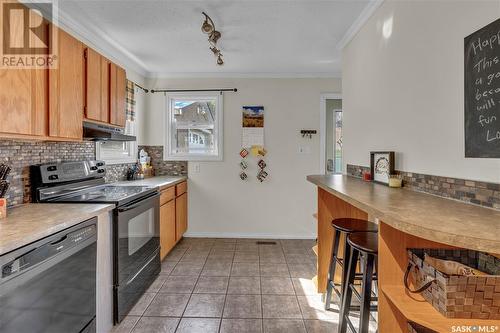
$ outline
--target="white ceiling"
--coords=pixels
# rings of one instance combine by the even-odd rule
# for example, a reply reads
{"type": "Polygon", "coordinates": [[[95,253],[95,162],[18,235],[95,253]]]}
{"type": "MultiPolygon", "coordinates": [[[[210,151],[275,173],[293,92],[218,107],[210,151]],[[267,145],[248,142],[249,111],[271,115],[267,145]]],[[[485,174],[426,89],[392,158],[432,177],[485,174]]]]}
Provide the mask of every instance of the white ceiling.
{"type": "Polygon", "coordinates": [[[340,52],[337,45],[368,4],[369,0],[331,0],[327,1],[309,0],[281,0],[277,1],[245,0],[222,1],[210,0],[201,1],[119,0],[90,1],[86,0],[59,0],[60,20],[70,21],[72,26],[88,31],[86,37],[97,45],[105,43],[112,44],[118,49],[147,76],[229,76],[240,75],[263,76],[338,76],[341,69],[340,52]],[[217,66],[213,55],[208,48],[207,38],[200,29],[203,20],[202,11],[207,12],[215,22],[217,30],[223,32],[219,43],[225,62],[224,66],[217,66]]]}

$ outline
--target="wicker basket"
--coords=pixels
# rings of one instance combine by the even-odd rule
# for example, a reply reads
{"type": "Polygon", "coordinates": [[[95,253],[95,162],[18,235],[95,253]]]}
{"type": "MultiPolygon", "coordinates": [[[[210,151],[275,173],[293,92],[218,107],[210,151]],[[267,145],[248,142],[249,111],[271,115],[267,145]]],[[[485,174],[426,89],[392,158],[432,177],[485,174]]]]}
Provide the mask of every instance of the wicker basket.
{"type": "Polygon", "coordinates": [[[419,290],[410,292],[419,292],[438,311],[448,318],[500,319],[500,259],[486,253],[469,250],[419,249],[408,249],[408,255],[409,263],[407,273],[405,277],[405,283],[408,287],[407,279],[411,278],[413,283],[419,290]],[[456,261],[491,275],[485,276],[452,276],[439,272],[423,261],[425,253],[439,259],[456,261]]]}
{"type": "Polygon", "coordinates": [[[439,333],[435,331],[425,327],[413,322],[408,322],[408,333],[439,333]]]}

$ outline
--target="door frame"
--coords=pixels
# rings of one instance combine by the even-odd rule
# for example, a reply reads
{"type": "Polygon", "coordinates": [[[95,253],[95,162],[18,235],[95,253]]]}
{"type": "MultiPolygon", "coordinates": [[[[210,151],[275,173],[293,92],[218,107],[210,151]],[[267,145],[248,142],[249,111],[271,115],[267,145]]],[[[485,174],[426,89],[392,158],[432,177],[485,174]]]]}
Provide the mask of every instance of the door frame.
{"type": "Polygon", "coordinates": [[[319,130],[320,137],[320,174],[326,174],[326,99],[342,99],[342,93],[334,93],[328,92],[326,93],[320,93],[320,132],[319,130]]]}

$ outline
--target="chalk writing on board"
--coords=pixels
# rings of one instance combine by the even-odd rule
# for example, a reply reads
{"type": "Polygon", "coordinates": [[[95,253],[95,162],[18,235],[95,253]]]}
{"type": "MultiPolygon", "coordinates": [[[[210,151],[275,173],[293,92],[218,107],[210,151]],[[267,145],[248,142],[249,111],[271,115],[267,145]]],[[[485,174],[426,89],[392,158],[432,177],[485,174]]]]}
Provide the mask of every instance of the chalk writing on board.
{"type": "Polygon", "coordinates": [[[466,37],[464,41],[465,107],[464,123],[465,131],[465,157],[500,158],[500,18],[466,37]]]}

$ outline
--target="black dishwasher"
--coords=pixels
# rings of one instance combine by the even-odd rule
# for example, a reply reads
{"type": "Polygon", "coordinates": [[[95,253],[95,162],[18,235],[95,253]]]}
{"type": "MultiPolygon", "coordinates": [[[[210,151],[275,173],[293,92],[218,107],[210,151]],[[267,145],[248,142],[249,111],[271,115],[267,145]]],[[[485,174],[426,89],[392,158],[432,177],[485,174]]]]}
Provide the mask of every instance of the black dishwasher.
{"type": "Polygon", "coordinates": [[[0,280],[0,333],[48,333],[95,332],[96,296],[96,269],[97,219],[94,218],[8,253],[0,256],[1,275],[0,280]]]}

